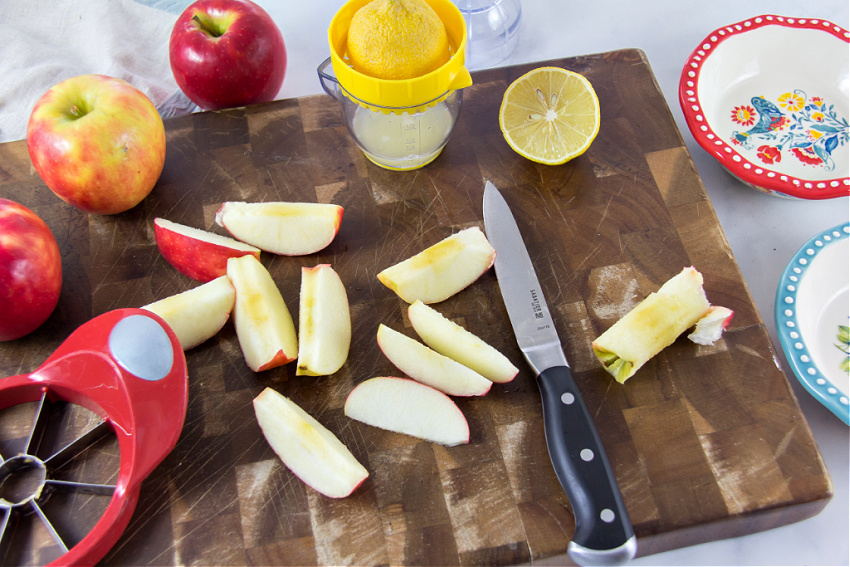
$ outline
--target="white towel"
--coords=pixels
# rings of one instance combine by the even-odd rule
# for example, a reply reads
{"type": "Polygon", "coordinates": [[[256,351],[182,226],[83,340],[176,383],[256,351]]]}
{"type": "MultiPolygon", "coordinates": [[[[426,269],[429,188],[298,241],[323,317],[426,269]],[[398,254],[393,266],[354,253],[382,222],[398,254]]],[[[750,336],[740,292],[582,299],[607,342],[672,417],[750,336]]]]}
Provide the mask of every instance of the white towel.
{"type": "Polygon", "coordinates": [[[50,87],[67,78],[83,74],[98,73],[120,78],[136,86],[146,94],[165,117],[190,112],[197,108],[179,90],[171,72],[168,54],[169,37],[177,15],[141,5],[129,0],[1,0],[0,5],[0,142],[22,139],[26,137],[26,126],[33,106],[50,87]]]}

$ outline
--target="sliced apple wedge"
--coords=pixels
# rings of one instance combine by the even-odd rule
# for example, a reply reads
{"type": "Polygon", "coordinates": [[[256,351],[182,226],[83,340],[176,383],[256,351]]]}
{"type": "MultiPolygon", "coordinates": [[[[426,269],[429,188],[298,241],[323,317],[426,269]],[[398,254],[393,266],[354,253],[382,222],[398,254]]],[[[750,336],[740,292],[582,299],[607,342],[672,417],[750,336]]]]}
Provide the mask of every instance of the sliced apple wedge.
{"type": "Polygon", "coordinates": [[[409,303],[420,300],[424,303],[435,303],[445,300],[468,286],[476,280],[493,265],[496,253],[482,231],[475,226],[458,232],[427,248],[421,252],[376,274],[380,281],[409,303]]]}
{"type": "Polygon", "coordinates": [[[337,272],[328,264],[321,264],[311,268],[303,267],[301,280],[299,322],[299,345],[296,375],[322,376],[333,374],[341,368],[348,356],[351,340],[351,320],[348,300],[345,288],[337,272]]]}
{"type": "Polygon", "coordinates": [[[227,260],[231,257],[252,255],[259,259],[261,249],[228,237],[180,224],[161,218],[154,218],[154,229],[156,244],[163,257],[175,268],[184,275],[202,282],[207,282],[226,274],[227,260]]]}
{"type": "Polygon", "coordinates": [[[216,214],[215,219],[216,223],[225,228],[235,238],[271,253],[290,256],[311,254],[328,246],[332,241],[338,232],[343,214],[343,207],[334,204],[278,202],[258,203],[234,202],[224,202],[216,214]]]}
{"type": "Polygon", "coordinates": [[[448,319],[431,307],[418,300],[408,307],[408,317],[414,329],[424,343],[439,353],[452,359],[475,371],[492,382],[503,383],[510,382],[518,374],[518,369],[499,351],[472,333],[448,319]]]}
{"type": "Polygon", "coordinates": [[[710,307],[703,288],[703,277],[695,268],[689,267],[670,279],[656,292],[650,294],[639,304],[600,336],[592,342],[592,349],[607,370],[618,382],[623,383],[649,360],[676,340],[678,336],[691,327],[707,313],[710,307]]]}
{"type": "Polygon", "coordinates": [[[324,495],[333,498],[342,498],[351,494],[368,476],[368,472],[337,437],[295,403],[271,388],[265,388],[253,401],[256,417],[268,443],[286,466],[299,478],[309,486],[324,495]]]}
{"type": "Polygon", "coordinates": [[[405,434],[449,447],[469,443],[469,427],[466,418],[454,402],[445,394],[429,386],[410,379],[393,377],[376,377],[365,381],[354,388],[347,397],[344,409],[346,416],[370,425],[394,432],[405,434]]]}
{"type": "Polygon", "coordinates": [[[421,343],[381,323],[377,333],[378,344],[385,356],[400,370],[415,380],[432,387],[446,394],[456,396],[484,396],[489,390],[493,383],[473,370],[435,351],[421,343]]]}
{"type": "Polygon", "coordinates": [[[731,309],[720,306],[711,306],[706,314],[696,323],[695,328],[687,337],[695,343],[702,345],[709,345],[719,340],[722,335],[723,331],[727,328],[733,317],[734,313],[731,309]]]}
{"type": "Polygon", "coordinates": [[[257,372],[283,365],[297,358],[298,346],[296,331],[291,315],[277,286],[267,269],[253,255],[228,259],[227,274],[235,289],[236,293],[234,312],[234,322],[238,340],[247,364],[251,369],[257,372]]]}
{"type": "Polygon", "coordinates": [[[235,290],[227,276],[221,276],[208,282],[186,291],[141,307],[160,316],[174,331],[183,349],[188,350],[206,341],[220,331],[229,318],[235,303],[235,290]]]}

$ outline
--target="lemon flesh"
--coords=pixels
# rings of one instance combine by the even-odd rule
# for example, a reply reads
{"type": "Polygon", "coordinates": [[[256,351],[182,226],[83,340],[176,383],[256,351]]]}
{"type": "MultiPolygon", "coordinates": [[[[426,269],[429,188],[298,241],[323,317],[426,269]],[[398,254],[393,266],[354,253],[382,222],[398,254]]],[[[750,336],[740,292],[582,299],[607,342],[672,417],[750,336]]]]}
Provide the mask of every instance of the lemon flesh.
{"type": "Polygon", "coordinates": [[[589,148],[598,132],[600,124],[599,101],[589,81],[580,74],[556,67],[542,67],[529,72],[514,81],[505,92],[499,114],[500,128],[509,146],[519,154],[535,162],[551,165],[561,164],[582,154],[589,148]]]}
{"type": "Polygon", "coordinates": [[[349,60],[355,70],[374,78],[395,80],[419,77],[437,69],[449,60],[450,50],[447,32],[444,24],[435,11],[423,0],[373,0],[359,9],[352,18],[347,36],[347,51],[349,60]]]}

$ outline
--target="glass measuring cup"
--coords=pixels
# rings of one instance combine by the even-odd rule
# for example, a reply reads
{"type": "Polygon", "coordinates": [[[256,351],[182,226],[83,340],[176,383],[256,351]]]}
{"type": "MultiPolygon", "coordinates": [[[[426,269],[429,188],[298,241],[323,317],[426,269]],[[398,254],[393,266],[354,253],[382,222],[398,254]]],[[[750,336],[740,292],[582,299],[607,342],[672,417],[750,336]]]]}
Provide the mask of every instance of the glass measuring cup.
{"type": "Polygon", "coordinates": [[[456,5],[450,0],[426,0],[445,26],[449,44],[450,56],[447,62],[431,72],[413,78],[392,80],[375,78],[360,72],[349,61],[347,53],[347,35],[353,15],[371,0],[347,0],[332,18],[328,31],[328,42],[331,56],[318,67],[317,71],[324,90],[340,103],[349,132],[367,157],[377,165],[393,170],[408,170],[423,166],[437,157],[444,147],[457,120],[462,98],[461,90],[473,84],[465,62],[467,36],[465,22],[456,5]]]}
{"type": "Polygon", "coordinates": [[[340,84],[333,71],[329,57],[317,69],[323,89],[340,103],[346,125],[354,140],[370,161],[384,168],[396,170],[409,170],[424,166],[434,160],[440,153],[446,144],[459,115],[462,101],[462,90],[451,90],[434,100],[413,106],[392,107],[379,105],[359,99],[350,93],[340,84]]]}

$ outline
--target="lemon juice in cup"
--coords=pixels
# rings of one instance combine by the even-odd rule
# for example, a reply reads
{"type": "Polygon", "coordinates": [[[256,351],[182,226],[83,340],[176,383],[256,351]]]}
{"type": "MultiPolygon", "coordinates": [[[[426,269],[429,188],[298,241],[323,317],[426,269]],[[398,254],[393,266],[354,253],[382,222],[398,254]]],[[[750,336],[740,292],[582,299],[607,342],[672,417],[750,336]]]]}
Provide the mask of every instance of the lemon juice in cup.
{"type": "Polygon", "coordinates": [[[461,93],[457,91],[449,95],[446,100],[420,111],[413,109],[407,111],[386,113],[359,106],[355,109],[351,127],[357,139],[361,142],[364,153],[372,162],[390,169],[413,169],[431,162],[437,157],[447,142],[458,116],[461,100],[461,93]]]}
{"type": "Polygon", "coordinates": [[[462,89],[471,84],[471,77],[464,65],[466,30],[461,14],[450,0],[350,0],[334,16],[328,33],[332,56],[318,67],[318,73],[324,90],[339,100],[348,130],[367,158],[382,167],[398,170],[415,169],[433,161],[440,153],[447,142],[458,117],[462,99],[462,89]],[[377,19],[394,33],[387,35],[373,25],[377,19]],[[357,24],[361,9],[367,14],[365,28],[357,24]],[[385,36],[398,43],[393,46],[379,44],[385,36]],[[423,3],[428,10],[422,15],[423,3]]]}

